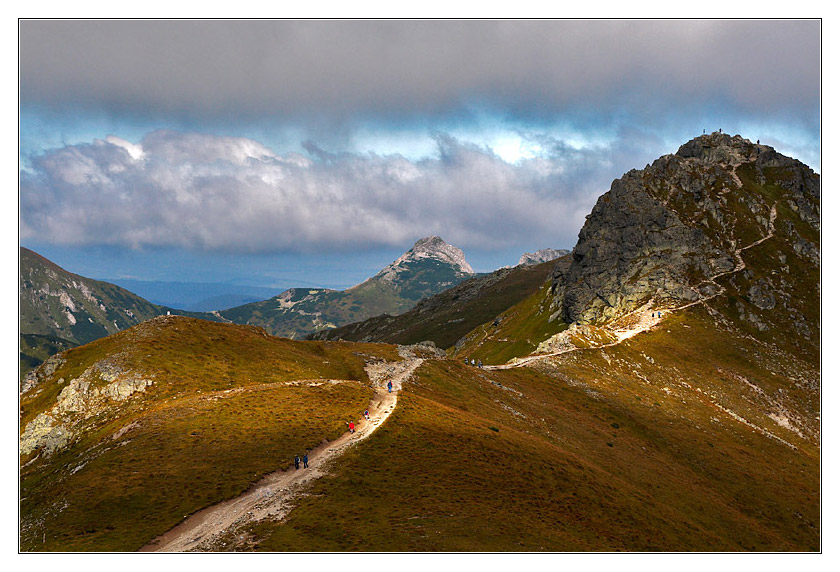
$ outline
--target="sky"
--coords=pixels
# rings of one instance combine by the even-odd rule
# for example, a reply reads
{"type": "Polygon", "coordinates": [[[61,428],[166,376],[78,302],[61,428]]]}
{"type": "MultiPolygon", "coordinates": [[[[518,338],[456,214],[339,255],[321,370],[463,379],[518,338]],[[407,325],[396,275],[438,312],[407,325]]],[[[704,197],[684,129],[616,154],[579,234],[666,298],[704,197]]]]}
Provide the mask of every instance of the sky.
{"type": "Polygon", "coordinates": [[[819,20],[689,20],[281,20],[21,20],[19,26],[19,242],[76,273],[95,278],[227,283],[269,287],[316,286],[346,288],[376,273],[424,236],[438,235],[463,250],[477,272],[515,264],[522,253],[545,248],[574,248],[580,228],[598,197],[629,169],[640,169],[704,131],[720,130],[762,142],[821,171],[821,24],[819,20]]]}

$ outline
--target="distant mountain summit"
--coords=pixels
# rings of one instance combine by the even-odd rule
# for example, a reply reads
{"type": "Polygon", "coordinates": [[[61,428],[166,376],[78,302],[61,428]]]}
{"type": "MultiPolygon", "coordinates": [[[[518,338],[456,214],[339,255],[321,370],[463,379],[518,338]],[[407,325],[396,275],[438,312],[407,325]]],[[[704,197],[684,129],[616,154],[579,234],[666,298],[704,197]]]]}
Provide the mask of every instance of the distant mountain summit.
{"type": "Polygon", "coordinates": [[[406,252],[371,278],[344,291],[296,288],[288,290],[269,300],[248,304],[219,312],[221,316],[235,323],[255,325],[264,328],[271,334],[297,339],[313,332],[333,328],[384,314],[397,315],[409,310],[419,301],[456,285],[476,274],[466,260],[462,250],[447,243],[440,237],[430,236],[419,240],[406,252]]]}
{"type": "Polygon", "coordinates": [[[535,265],[557,259],[570,253],[570,251],[566,249],[559,249],[545,248],[532,253],[525,253],[521,256],[517,265],[535,265]]]}
{"type": "Polygon", "coordinates": [[[401,274],[410,273],[423,263],[436,262],[442,265],[452,267],[456,273],[475,274],[474,270],[467,262],[462,250],[445,242],[442,238],[435,236],[428,236],[417,241],[412,248],[377,274],[370,280],[382,280],[390,282],[397,282],[401,274]]]}

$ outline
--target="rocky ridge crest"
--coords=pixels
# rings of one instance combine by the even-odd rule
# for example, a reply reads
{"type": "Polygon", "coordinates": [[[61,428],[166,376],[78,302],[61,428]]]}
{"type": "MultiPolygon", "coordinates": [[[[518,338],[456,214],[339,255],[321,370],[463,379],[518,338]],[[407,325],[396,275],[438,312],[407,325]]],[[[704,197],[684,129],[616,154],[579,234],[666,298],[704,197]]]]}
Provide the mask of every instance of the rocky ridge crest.
{"type": "Polygon", "coordinates": [[[419,240],[405,253],[374,276],[371,280],[383,280],[387,282],[394,282],[400,274],[409,271],[410,264],[430,259],[452,266],[456,271],[466,274],[476,274],[467,261],[461,249],[447,243],[441,238],[437,236],[429,236],[419,240]]]}
{"type": "MultiPolygon", "coordinates": [[[[599,198],[581,230],[568,270],[558,266],[553,275],[553,317],[570,323],[601,324],[633,312],[647,303],[663,308],[675,308],[701,299],[717,288],[709,279],[736,270],[740,249],[773,233],[781,247],[766,277],[748,267],[731,281],[758,310],[772,308],[778,298],[790,301],[795,297],[794,278],[803,278],[802,288],[812,288],[809,268],[819,270],[820,178],[808,166],[777,152],[771,147],[751,142],[736,135],[715,133],[695,138],[681,146],[676,154],[664,155],[642,170],[632,170],[613,182],[610,190],[599,198]],[[784,277],[790,257],[797,257],[806,267],[795,276],[784,277]],[[779,218],[774,227],[773,218],[778,210],[779,218]]],[[[789,313],[794,316],[802,311],[788,303],[789,313]]],[[[752,313],[743,309],[745,319],[752,313]]]]}
{"type": "Polygon", "coordinates": [[[534,265],[554,260],[569,253],[569,250],[565,249],[559,249],[545,248],[532,253],[523,253],[518,262],[517,265],[534,265]]]}

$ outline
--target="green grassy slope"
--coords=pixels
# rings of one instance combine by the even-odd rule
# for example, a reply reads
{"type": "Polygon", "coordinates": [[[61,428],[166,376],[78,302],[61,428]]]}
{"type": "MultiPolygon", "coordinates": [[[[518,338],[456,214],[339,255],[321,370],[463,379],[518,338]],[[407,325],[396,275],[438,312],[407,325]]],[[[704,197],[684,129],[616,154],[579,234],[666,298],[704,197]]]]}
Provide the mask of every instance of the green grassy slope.
{"type": "Polygon", "coordinates": [[[764,356],[761,344],[734,332],[720,331],[714,319],[700,309],[668,319],[656,332],[641,335],[622,346],[574,352],[540,367],[495,371],[479,370],[455,361],[426,362],[400,396],[400,405],[382,429],[345,455],[333,474],[317,482],[284,524],[264,523],[251,530],[260,550],[318,551],[815,551],[820,549],[820,501],[817,396],[788,377],[794,368],[813,377],[817,371],[783,356],[764,356]],[[767,416],[785,411],[793,429],[787,429],[767,416]]]}
{"type": "Polygon", "coordinates": [[[480,325],[464,336],[450,352],[455,358],[480,360],[485,364],[502,364],[513,358],[527,355],[533,352],[542,341],[566,329],[567,325],[560,321],[550,321],[551,283],[546,281],[540,289],[524,300],[506,310],[493,320],[480,325]]]}
{"type": "Polygon", "coordinates": [[[345,421],[363,411],[373,393],[363,368],[366,359],[398,359],[394,350],[385,346],[323,342],[300,343],[271,337],[256,328],[171,317],[161,318],[66,352],[65,361],[52,375],[21,397],[21,430],[40,413],[48,412],[76,434],[68,447],[48,455],[35,451],[21,457],[21,551],[133,551],[178,523],[185,515],[240,493],[266,473],[288,466],[293,456],[346,432],[345,421]],[[154,381],[152,385],[122,401],[111,401],[96,411],[72,410],[58,413],[53,407],[60,392],[86,371],[95,371],[89,378],[92,388],[104,388],[108,382],[95,369],[104,364],[124,378],[138,375],[154,381]],[[345,383],[317,385],[319,379],[343,379],[345,383]],[[314,380],[315,385],[285,383],[297,380],[314,380]]]}

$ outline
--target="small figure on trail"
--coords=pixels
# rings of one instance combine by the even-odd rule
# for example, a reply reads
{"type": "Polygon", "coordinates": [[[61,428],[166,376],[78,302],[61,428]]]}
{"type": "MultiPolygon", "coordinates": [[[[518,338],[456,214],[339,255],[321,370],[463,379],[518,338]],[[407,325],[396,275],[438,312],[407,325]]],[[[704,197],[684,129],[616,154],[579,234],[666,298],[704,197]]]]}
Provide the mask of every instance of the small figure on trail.
{"type": "Polygon", "coordinates": [[[464,360],[465,365],[469,365],[469,359],[465,357],[464,360]]]}
{"type": "Polygon", "coordinates": [[[757,140],[757,143],[755,144],[760,145],[760,140],[757,140]]]}
{"type": "Polygon", "coordinates": [[[471,365],[474,366],[475,366],[475,361],[474,357],[471,361],[471,365]]]}
{"type": "Polygon", "coordinates": [[[298,455],[295,455],[294,460],[295,470],[299,469],[300,461],[300,459],[298,455]]]}
{"type": "Polygon", "coordinates": [[[303,464],[304,468],[308,468],[308,453],[304,453],[303,458],[303,464]]]}
{"type": "Polygon", "coordinates": [[[655,318],[656,317],[655,313],[652,313],[652,318],[655,318]]]}
{"type": "Polygon", "coordinates": [[[658,314],[658,318],[661,318],[661,311],[659,311],[658,314]]]}
{"type": "Polygon", "coordinates": [[[479,359],[478,363],[478,367],[481,368],[483,368],[483,365],[482,360],[479,359]]]}
{"type": "Polygon", "coordinates": [[[392,392],[392,388],[393,386],[391,381],[389,381],[387,386],[389,394],[390,393],[392,392]]]}
{"type": "Polygon", "coordinates": [[[364,415],[366,419],[366,420],[370,420],[369,411],[367,409],[364,411],[364,415]]]}

